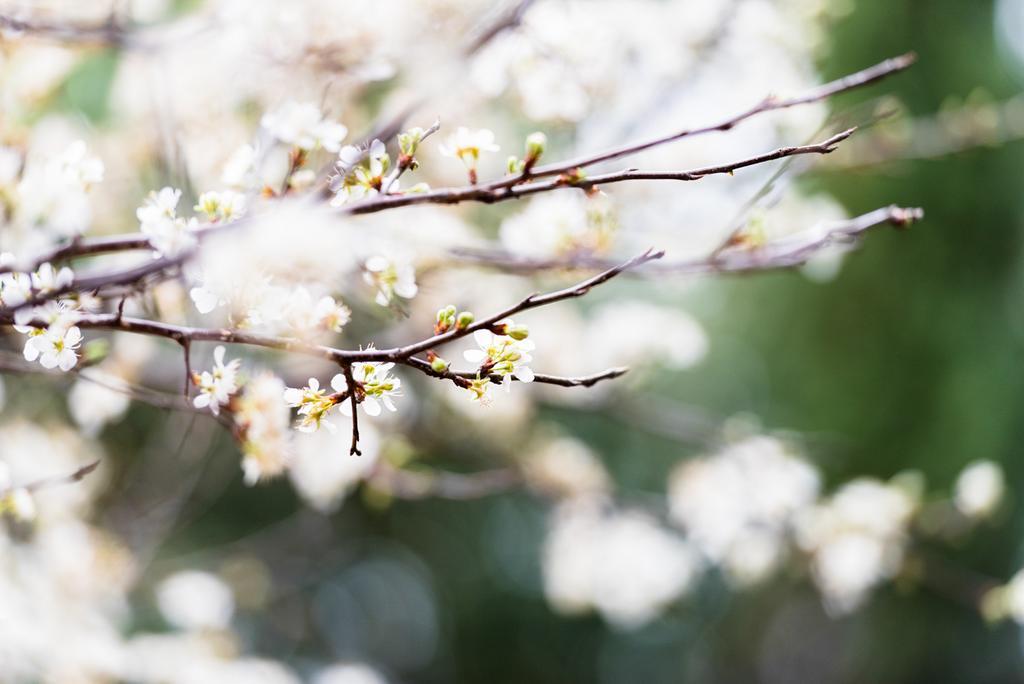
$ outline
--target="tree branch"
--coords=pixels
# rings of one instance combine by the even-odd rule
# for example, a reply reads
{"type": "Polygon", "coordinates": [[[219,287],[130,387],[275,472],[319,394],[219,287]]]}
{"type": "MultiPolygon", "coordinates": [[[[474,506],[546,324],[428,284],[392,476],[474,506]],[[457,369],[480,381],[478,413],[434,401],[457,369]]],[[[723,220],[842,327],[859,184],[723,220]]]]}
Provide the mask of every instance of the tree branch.
{"type": "MultiPolygon", "coordinates": [[[[805,231],[759,247],[725,250],[709,257],[692,260],[663,262],[646,264],[634,271],[635,275],[648,276],[746,273],[790,268],[804,264],[811,257],[825,247],[836,242],[855,240],[874,227],[886,224],[901,228],[922,219],[924,214],[921,208],[886,207],[843,221],[827,224],[817,231],[805,231]]],[[[597,270],[606,268],[615,262],[605,258],[588,255],[536,259],[524,257],[498,250],[460,248],[451,251],[455,258],[479,265],[513,272],[526,273],[563,269],[570,270],[597,270]]]]}

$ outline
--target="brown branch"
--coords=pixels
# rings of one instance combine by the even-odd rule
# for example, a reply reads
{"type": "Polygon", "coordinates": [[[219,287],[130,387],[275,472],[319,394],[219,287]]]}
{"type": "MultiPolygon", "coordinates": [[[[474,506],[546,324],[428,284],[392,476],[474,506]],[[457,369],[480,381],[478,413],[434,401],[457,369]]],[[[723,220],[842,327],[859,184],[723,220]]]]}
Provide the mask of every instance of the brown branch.
{"type": "Polygon", "coordinates": [[[856,129],[852,128],[841,132],[819,143],[809,145],[784,147],[762,154],[725,164],[675,172],[652,172],[633,169],[587,177],[578,166],[556,178],[514,185],[481,184],[438,189],[420,193],[381,195],[354,203],[342,209],[343,213],[362,214],[372,213],[404,206],[423,204],[456,204],[469,201],[491,203],[510,200],[563,187],[570,187],[589,190],[598,186],[628,181],[653,180],[697,181],[709,175],[731,174],[740,169],[788,157],[809,154],[828,154],[835,151],[837,145],[851,136],[856,129]]]}
{"type": "MultiPolygon", "coordinates": [[[[651,263],[635,270],[634,274],[644,276],[746,273],[790,268],[804,264],[811,257],[825,247],[836,242],[856,240],[872,228],[887,224],[902,228],[923,218],[923,209],[889,206],[843,221],[832,223],[809,236],[807,231],[778,240],[763,246],[744,249],[724,250],[710,257],[692,260],[651,263]]],[[[526,273],[554,270],[603,270],[615,262],[608,259],[589,255],[535,259],[518,256],[504,251],[461,248],[452,250],[454,258],[482,266],[500,268],[507,271],[526,273]]]]}
{"type": "Polygon", "coordinates": [[[80,481],[95,470],[100,464],[101,460],[97,460],[80,467],[69,474],[53,476],[36,480],[20,486],[8,486],[0,489],[0,499],[14,491],[22,490],[33,492],[57,486],[74,483],[80,481]]]}
{"type": "MultiPolygon", "coordinates": [[[[591,289],[634,267],[662,257],[664,252],[648,251],[568,288],[544,294],[535,294],[500,312],[461,329],[455,329],[406,346],[389,349],[346,350],[305,342],[299,339],[262,334],[224,328],[216,329],[191,327],[111,314],[78,314],[73,323],[83,329],[97,328],[162,337],[178,343],[203,341],[263,347],[318,357],[340,364],[371,361],[388,361],[404,363],[410,357],[432,347],[466,336],[477,330],[489,328],[499,321],[517,313],[587,294],[591,289]]],[[[14,321],[13,310],[0,310],[0,325],[12,325],[14,321]]],[[[32,321],[27,324],[46,328],[45,321],[32,321]]]]}
{"type": "Polygon", "coordinates": [[[434,471],[428,472],[400,469],[381,463],[367,481],[372,486],[385,492],[395,498],[409,500],[436,498],[455,500],[468,500],[481,498],[504,492],[523,483],[521,475],[513,469],[499,469],[467,474],[434,471]]]}
{"type": "Polygon", "coordinates": [[[505,32],[518,26],[526,12],[535,0],[517,0],[519,1],[489,26],[466,47],[464,52],[467,57],[472,56],[478,52],[495,38],[505,32]]]}
{"type": "Polygon", "coordinates": [[[567,288],[543,294],[532,294],[513,306],[462,328],[454,328],[448,331],[409,345],[392,349],[372,350],[362,354],[374,354],[374,360],[405,362],[414,355],[467,336],[478,330],[489,330],[497,323],[516,314],[564,300],[584,296],[593,288],[611,279],[624,272],[660,258],[665,254],[661,251],[648,250],[642,254],[606,270],[599,274],[567,288]]]}
{"type": "MultiPolygon", "coordinates": [[[[628,368],[613,368],[589,376],[573,377],[566,377],[535,373],[533,382],[564,387],[591,387],[600,382],[606,380],[615,379],[624,375],[628,372],[628,368]]],[[[432,377],[450,380],[459,384],[458,380],[475,379],[478,375],[478,371],[456,371],[450,370],[439,372],[433,369],[428,361],[416,357],[410,357],[404,363],[408,366],[415,368],[432,377]]],[[[505,377],[498,375],[489,375],[490,382],[501,384],[505,377]]],[[[513,376],[514,382],[519,380],[513,376]]]]}
{"type": "Polygon", "coordinates": [[[21,19],[8,15],[0,15],[0,28],[10,32],[28,34],[67,43],[91,45],[107,45],[121,47],[129,43],[128,38],[131,32],[124,29],[114,19],[99,24],[87,25],[54,22],[32,19],[21,19]]]}
{"type": "Polygon", "coordinates": [[[347,383],[348,393],[348,399],[350,403],[352,415],[352,436],[349,455],[361,455],[358,445],[360,437],[358,424],[357,395],[357,388],[353,376],[351,363],[342,365],[342,370],[347,383]]]}

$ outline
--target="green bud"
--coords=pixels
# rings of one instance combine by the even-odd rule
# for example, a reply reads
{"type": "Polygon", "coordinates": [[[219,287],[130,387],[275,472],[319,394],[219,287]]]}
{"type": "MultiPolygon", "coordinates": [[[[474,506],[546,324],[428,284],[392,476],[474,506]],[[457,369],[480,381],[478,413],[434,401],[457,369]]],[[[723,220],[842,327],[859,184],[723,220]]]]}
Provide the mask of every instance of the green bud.
{"type": "Polygon", "coordinates": [[[547,137],[543,132],[537,131],[529,135],[526,139],[526,155],[528,159],[535,161],[545,152],[547,143],[547,137]]]}
{"type": "Polygon", "coordinates": [[[447,371],[449,367],[449,363],[441,357],[435,357],[431,362],[431,368],[437,373],[443,373],[447,371]]]}
{"type": "Polygon", "coordinates": [[[474,315],[468,311],[463,311],[458,314],[456,321],[456,325],[457,329],[464,329],[472,324],[475,319],[474,315]]]}
{"type": "Polygon", "coordinates": [[[399,142],[400,150],[402,154],[410,157],[414,156],[424,133],[423,128],[415,127],[399,135],[399,142]]]}
{"type": "Polygon", "coordinates": [[[456,314],[456,307],[453,305],[449,305],[437,311],[437,321],[440,322],[453,321],[456,314]]]}
{"type": "Polygon", "coordinates": [[[518,324],[510,326],[506,325],[504,334],[518,341],[525,340],[529,334],[528,327],[525,325],[518,324]]]}
{"type": "Polygon", "coordinates": [[[511,174],[518,173],[522,167],[522,163],[517,157],[513,155],[508,157],[507,164],[507,172],[511,174]]]}

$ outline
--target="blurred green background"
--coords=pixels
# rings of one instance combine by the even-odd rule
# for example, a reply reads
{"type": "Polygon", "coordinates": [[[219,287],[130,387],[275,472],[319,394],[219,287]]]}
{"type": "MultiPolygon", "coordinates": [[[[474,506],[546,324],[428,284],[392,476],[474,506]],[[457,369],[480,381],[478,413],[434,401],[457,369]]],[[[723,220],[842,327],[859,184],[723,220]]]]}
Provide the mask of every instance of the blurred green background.
{"type": "MultiPolygon", "coordinates": [[[[231,440],[217,437],[202,474],[215,470],[232,482],[224,492],[199,489],[183,506],[184,514],[159,549],[137,599],[151,606],[150,584],[178,565],[197,561],[253,581],[244,558],[258,558],[274,573],[265,602],[242,613],[242,634],[254,650],[298,665],[347,656],[379,664],[399,682],[776,682],[999,682],[1024,680],[1021,640],[1016,625],[987,626],[972,603],[987,577],[1008,579],[1022,564],[1022,507],[955,544],[934,543],[919,553],[939,559],[935,576],[901,580],[879,590],[865,608],[845,619],[828,618],[807,579],[786,573],[758,589],[734,594],[712,575],[692,597],[640,631],[616,631],[596,617],[564,618],[551,611],[544,599],[539,568],[547,504],[521,492],[470,502],[385,502],[357,495],[329,518],[303,509],[286,481],[255,491],[241,486],[231,440]]],[[[712,353],[699,368],[656,382],[649,391],[716,416],[756,415],[765,428],[801,434],[830,486],[862,473],[888,477],[909,467],[923,472],[930,492],[946,490],[965,463],[984,457],[1004,464],[1011,492],[1024,484],[1019,444],[1024,437],[1024,373],[1020,373],[1024,311],[1021,247],[1024,143],[1012,141],[926,161],[902,161],[856,170],[822,170],[805,179],[804,189],[832,192],[853,216],[890,203],[925,207],[927,219],[907,232],[879,231],[847,260],[838,278],[822,285],[793,272],[716,282],[720,308],[688,306],[709,329],[712,353]]],[[[877,0],[856,2],[833,26],[820,69],[830,79],[911,49],[921,58],[911,72],[887,80],[883,89],[901,99],[912,116],[932,116],[951,97],[986,96],[1000,102],[1020,93],[1023,72],[995,47],[993,4],[985,0],[877,0]]],[[[679,442],[614,415],[548,408],[545,416],[595,448],[615,475],[626,499],[661,494],[669,467],[701,449],[701,436],[679,442]]],[[[833,104],[838,111],[879,95],[872,91],[848,94],[833,104]]],[[[114,437],[127,444],[139,438],[128,420],[114,437]]],[[[131,474],[110,492],[112,497],[131,492],[131,474]]],[[[141,611],[139,627],[156,617],[141,611]]]]}

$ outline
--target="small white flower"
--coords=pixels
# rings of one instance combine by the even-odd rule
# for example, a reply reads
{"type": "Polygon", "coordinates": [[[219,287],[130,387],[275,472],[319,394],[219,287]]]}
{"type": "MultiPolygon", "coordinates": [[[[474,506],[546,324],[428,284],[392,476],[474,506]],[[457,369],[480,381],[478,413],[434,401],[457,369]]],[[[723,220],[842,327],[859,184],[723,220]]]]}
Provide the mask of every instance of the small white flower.
{"type": "Polygon", "coordinates": [[[199,409],[208,407],[214,415],[218,415],[220,407],[229,403],[232,395],[238,391],[238,371],[241,363],[239,359],[234,359],[226,364],[224,362],[225,350],[224,346],[218,346],[214,353],[215,364],[212,371],[204,371],[198,378],[197,383],[200,393],[193,401],[194,406],[199,409]]]}
{"type": "Polygon", "coordinates": [[[377,288],[376,303],[382,306],[389,306],[394,300],[396,295],[409,300],[417,295],[418,289],[415,278],[415,270],[411,263],[394,261],[383,256],[373,256],[365,262],[365,269],[364,278],[367,283],[377,288]]]}
{"type": "Polygon", "coordinates": [[[341,302],[336,300],[330,296],[323,296],[317,303],[314,310],[315,318],[319,327],[332,332],[339,333],[343,328],[351,319],[351,310],[341,302]]]}
{"type": "Polygon", "coordinates": [[[252,184],[255,174],[255,167],[257,156],[257,151],[252,145],[246,144],[238,148],[226,162],[220,179],[227,185],[234,188],[245,188],[252,184]]]}
{"type": "Polygon", "coordinates": [[[158,191],[150,192],[142,206],[137,209],[136,214],[141,224],[152,223],[167,219],[173,219],[176,215],[176,208],[183,191],[169,187],[165,187],[158,191]]]}
{"type": "Polygon", "coordinates": [[[997,463],[990,461],[977,461],[966,466],[955,481],[954,502],[958,510],[966,516],[972,518],[985,518],[993,512],[1002,498],[1005,486],[1005,479],[1002,469],[997,463]]]}
{"type": "MultiPolygon", "coordinates": [[[[72,326],[65,331],[59,328],[55,330],[49,328],[44,334],[29,338],[33,343],[31,355],[38,356],[39,363],[46,369],[58,368],[63,371],[69,371],[77,364],[78,356],[77,351],[81,343],[82,336],[78,326],[72,326]]],[[[26,344],[25,353],[25,358],[31,361],[29,348],[26,344]]]]}
{"type": "Polygon", "coordinates": [[[290,328],[301,335],[311,334],[319,332],[341,332],[344,325],[348,323],[351,317],[351,311],[343,304],[330,296],[325,296],[314,302],[312,296],[306,288],[298,287],[291,294],[288,300],[284,314],[284,318],[290,328]]]}
{"type": "Polygon", "coordinates": [[[4,511],[8,511],[17,519],[26,522],[34,520],[37,514],[37,511],[34,498],[29,490],[25,488],[17,488],[12,490],[0,499],[0,512],[4,511]]]}
{"type": "Polygon", "coordinates": [[[202,286],[191,288],[189,294],[197,309],[200,313],[205,314],[212,312],[213,310],[224,303],[219,296],[202,286]]]}
{"type": "Polygon", "coordinates": [[[229,626],[235,607],[233,595],[230,588],[218,577],[205,572],[195,571],[181,571],[160,582],[156,593],[157,603],[161,613],[167,621],[174,626],[184,630],[225,629],[229,626]]]}
{"type": "Polygon", "coordinates": [[[290,458],[290,415],[287,407],[280,399],[287,388],[279,378],[268,372],[262,372],[246,382],[245,391],[238,397],[234,420],[240,434],[243,455],[242,468],[246,485],[252,485],[262,480],[281,474],[287,466],[290,458]]]}
{"type": "Polygon", "coordinates": [[[154,250],[154,257],[161,256],[172,259],[194,248],[197,243],[197,238],[195,232],[198,227],[198,222],[194,217],[187,220],[180,218],[163,220],[142,225],[141,232],[147,236],[154,250]]]}
{"type": "Polygon", "coordinates": [[[70,286],[73,281],[73,273],[71,269],[65,266],[57,270],[48,262],[42,264],[31,276],[31,285],[33,289],[42,294],[58,291],[70,286]]]}
{"type": "Polygon", "coordinates": [[[77,185],[87,190],[91,185],[102,182],[104,174],[104,164],[98,157],[89,156],[86,143],[80,139],[71,143],[61,156],[57,158],[65,180],[70,184],[77,185]]]}
{"type": "MultiPolygon", "coordinates": [[[[505,335],[499,335],[486,330],[476,330],[473,336],[480,349],[465,350],[464,355],[465,360],[479,366],[481,375],[489,375],[496,374],[502,376],[504,387],[509,390],[513,376],[520,381],[528,383],[534,381],[534,373],[527,365],[532,359],[530,352],[536,348],[530,339],[517,340],[505,335]]],[[[496,325],[512,328],[515,324],[510,320],[505,320],[496,325]]]]}
{"type": "Polygon", "coordinates": [[[283,399],[290,407],[297,408],[300,416],[300,422],[295,428],[302,432],[314,432],[322,426],[332,432],[336,429],[333,424],[323,419],[326,415],[335,405],[335,398],[327,394],[325,389],[320,388],[319,381],[315,378],[309,378],[308,385],[302,388],[287,388],[283,394],[283,399]]]}
{"type": "Polygon", "coordinates": [[[194,208],[198,212],[203,213],[210,222],[229,222],[238,218],[244,213],[246,205],[246,195],[232,190],[225,190],[220,192],[212,191],[206,192],[199,196],[198,202],[194,208]]]}
{"type": "MultiPolygon", "coordinates": [[[[333,184],[335,195],[331,202],[332,206],[340,206],[349,202],[377,195],[382,188],[385,176],[390,168],[391,161],[382,141],[374,139],[367,153],[367,165],[357,163],[362,153],[358,148],[351,146],[344,147],[339,154],[339,160],[336,165],[339,174],[333,184]]],[[[397,178],[389,189],[390,193],[399,189],[397,178]]]]}
{"type": "Polygon", "coordinates": [[[154,257],[160,256],[174,258],[194,247],[197,241],[195,234],[199,222],[194,218],[187,220],[177,217],[176,208],[181,196],[181,191],[170,187],[165,187],[157,192],[151,192],[142,206],[137,209],[137,217],[140,222],[140,231],[147,236],[154,250],[154,257]]]}
{"type": "MultiPolygon", "coordinates": [[[[395,363],[364,362],[352,364],[352,377],[358,388],[357,397],[362,396],[360,404],[369,416],[378,416],[382,413],[381,404],[391,412],[397,411],[393,398],[401,396],[401,380],[390,373],[395,363]]],[[[331,384],[337,393],[345,392],[348,388],[344,374],[336,374],[332,380],[331,384]]],[[[351,416],[351,403],[346,401],[341,404],[341,410],[344,415],[351,416]]]]}
{"type": "Polygon", "coordinates": [[[496,152],[500,149],[498,145],[494,143],[494,133],[487,129],[472,131],[465,127],[460,127],[439,148],[443,155],[458,158],[470,169],[475,169],[481,152],[496,152]]]}
{"type": "Polygon", "coordinates": [[[16,272],[0,274],[0,303],[7,307],[14,307],[19,306],[31,297],[32,293],[32,280],[28,274],[16,272]]]}
{"type": "Polygon", "coordinates": [[[299,103],[294,101],[288,101],[277,109],[265,114],[261,120],[261,125],[280,141],[307,151],[311,151],[321,147],[331,152],[337,152],[348,131],[344,125],[324,118],[318,107],[310,102],[299,103]]]}

